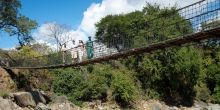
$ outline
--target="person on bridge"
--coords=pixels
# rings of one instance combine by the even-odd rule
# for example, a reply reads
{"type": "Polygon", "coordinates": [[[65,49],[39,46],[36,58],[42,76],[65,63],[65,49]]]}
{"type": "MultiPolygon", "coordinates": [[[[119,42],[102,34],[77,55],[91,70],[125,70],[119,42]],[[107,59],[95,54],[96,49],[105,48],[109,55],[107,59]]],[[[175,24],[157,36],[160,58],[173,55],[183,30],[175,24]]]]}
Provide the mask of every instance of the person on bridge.
{"type": "Polygon", "coordinates": [[[78,57],[77,54],[77,48],[75,44],[75,41],[73,39],[73,47],[71,52],[72,62],[72,63],[76,62],[78,57]]]}
{"type": "Polygon", "coordinates": [[[77,49],[78,51],[78,62],[82,62],[83,60],[83,58],[85,50],[85,46],[82,40],[79,40],[79,44],[77,48],[79,49],[77,49]]]}
{"type": "Polygon", "coordinates": [[[63,63],[66,63],[67,51],[66,43],[64,43],[61,48],[62,56],[63,63]]]}
{"type": "Polygon", "coordinates": [[[86,44],[87,57],[88,59],[92,59],[94,55],[93,42],[92,40],[91,42],[91,36],[89,36],[88,39],[89,39],[86,44]]]}

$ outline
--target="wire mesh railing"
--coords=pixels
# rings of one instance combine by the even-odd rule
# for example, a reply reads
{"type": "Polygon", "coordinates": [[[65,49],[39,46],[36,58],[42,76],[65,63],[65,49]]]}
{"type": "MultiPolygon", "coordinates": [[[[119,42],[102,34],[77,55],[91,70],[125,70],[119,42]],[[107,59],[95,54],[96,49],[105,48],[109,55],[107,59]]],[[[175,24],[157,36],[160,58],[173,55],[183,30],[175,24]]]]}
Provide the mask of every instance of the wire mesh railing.
{"type": "Polygon", "coordinates": [[[139,39],[137,35],[132,35],[126,34],[120,35],[120,34],[109,37],[102,36],[98,36],[96,41],[90,41],[83,45],[80,45],[76,47],[55,53],[47,55],[31,58],[23,58],[15,59],[15,61],[9,64],[12,67],[32,67],[41,66],[62,65],[76,63],[98,58],[113,55],[125,51],[146,46],[152,44],[164,41],[175,38],[182,37],[186,35],[198,33],[220,27],[220,0],[203,0],[198,2],[197,2],[188,6],[178,9],[173,9],[173,11],[165,11],[159,14],[157,18],[154,18],[145,22],[146,26],[141,29],[145,30],[143,34],[144,34],[144,39],[139,39]]]}

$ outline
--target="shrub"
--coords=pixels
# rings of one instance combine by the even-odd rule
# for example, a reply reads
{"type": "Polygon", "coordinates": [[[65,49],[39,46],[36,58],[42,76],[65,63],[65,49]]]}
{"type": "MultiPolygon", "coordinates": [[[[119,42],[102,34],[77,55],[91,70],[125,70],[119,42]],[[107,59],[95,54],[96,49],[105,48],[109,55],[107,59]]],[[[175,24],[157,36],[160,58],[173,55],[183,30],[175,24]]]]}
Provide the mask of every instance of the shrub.
{"type": "Polygon", "coordinates": [[[83,76],[87,73],[84,73],[77,69],[65,69],[61,70],[62,69],[55,71],[56,77],[53,84],[54,92],[59,94],[63,94],[67,95],[70,100],[76,104],[80,105],[82,101],[87,101],[99,99],[104,100],[106,97],[107,89],[106,78],[102,76],[93,74],[87,74],[87,80],[85,76],[83,76]]]}
{"type": "Polygon", "coordinates": [[[213,97],[213,101],[216,103],[220,103],[220,74],[219,73],[215,75],[216,80],[215,78],[216,84],[214,90],[214,92],[212,96],[213,97]]]}
{"type": "Polygon", "coordinates": [[[210,96],[210,91],[207,87],[206,84],[202,83],[200,84],[195,86],[196,95],[196,99],[199,100],[206,102],[209,102],[211,97],[210,96]]]}
{"type": "Polygon", "coordinates": [[[93,75],[89,77],[88,81],[86,81],[82,87],[78,87],[77,90],[77,92],[76,90],[74,94],[73,92],[73,95],[76,99],[84,101],[89,101],[98,99],[103,100],[105,100],[107,95],[107,89],[108,89],[105,78],[101,76],[97,76],[93,75]]]}
{"type": "Polygon", "coordinates": [[[127,71],[115,70],[113,72],[113,79],[111,84],[111,88],[113,92],[113,96],[117,102],[123,106],[132,105],[135,101],[138,95],[138,88],[136,86],[135,81],[132,77],[131,72],[127,71]]]}
{"type": "Polygon", "coordinates": [[[160,98],[160,94],[155,90],[152,89],[148,89],[147,99],[157,99],[158,100],[160,98]]]}
{"type": "Polygon", "coordinates": [[[0,92],[0,96],[4,98],[7,98],[9,96],[9,92],[7,91],[3,91],[5,90],[1,91],[0,92]]]}
{"type": "Polygon", "coordinates": [[[213,97],[213,101],[216,103],[220,103],[220,85],[216,86],[214,90],[214,94],[211,96],[213,97]]]}
{"type": "Polygon", "coordinates": [[[57,75],[55,75],[55,81],[54,79],[53,84],[54,92],[59,93],[65,94],[69,94],[70,92],[74,92],[74,90],[76,90],[80,84],[80,86],[83,86],[84,85],[83,80],[84,80],[82,75],[80,71],[77,71],[73,69],[60,69],[53,72],[57,75]]]}
{"type": "Polygon", "coordinates": [[[96,64],[98,65],[93,66],[93,71],[91,73],[97,76],[100,76],[105,77],[106,83],[109,87],[110,87],[112,79],[112,69],[113,69],[110,65],[106,65],[105,63],[105,65],[101,64],[96,64]]]}

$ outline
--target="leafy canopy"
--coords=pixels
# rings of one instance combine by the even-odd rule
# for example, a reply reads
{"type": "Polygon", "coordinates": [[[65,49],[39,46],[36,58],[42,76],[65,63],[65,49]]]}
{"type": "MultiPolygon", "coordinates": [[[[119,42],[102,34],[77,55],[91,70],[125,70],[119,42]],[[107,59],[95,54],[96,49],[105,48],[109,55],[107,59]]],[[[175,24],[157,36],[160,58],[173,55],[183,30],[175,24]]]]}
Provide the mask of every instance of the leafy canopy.
{"type": "Polygon", "coordinates": [[[36,21],[32,20],[29,18],[20,14],[19,11],[20,7],[21,9],[21,4],[19,0],[1,0],[0,3],[0,31],[3,31],[9,33],[10,36],[17,35],[18,40],[20,45],[22,46],[30,42],[31,39],[32,41],[32,37],[30,36],[31,30],[36,28],[37,25],[36,21]]]}
{"type": "Polygon", "coordinates": [[[105,17],[99,22],[96,24],[97,30],[96,34],[96,38],[98,41],[103,43],[109,47],[114,48],[118,50],[122,50],[128,48],[134,47],[138,47],[154,42],[156,42],[170,38],[177,37],[181,35],[186,34],[192,32],[192,28],[190,22],[186,20],[177,12],[175,7],[173,8],[165,8],[161,9],[159,5],[155,5],[147,4],[142,11],[136,11],[131,13],[118,15],[109,15],[105,17]]]}

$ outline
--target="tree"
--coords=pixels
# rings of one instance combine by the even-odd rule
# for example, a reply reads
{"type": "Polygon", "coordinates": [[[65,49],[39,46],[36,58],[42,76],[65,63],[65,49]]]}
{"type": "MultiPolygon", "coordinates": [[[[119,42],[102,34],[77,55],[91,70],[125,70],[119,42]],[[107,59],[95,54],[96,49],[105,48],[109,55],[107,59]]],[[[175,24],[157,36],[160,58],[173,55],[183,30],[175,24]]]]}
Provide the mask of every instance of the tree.
{"type": "Polygon", "coordinates": [[[29,46],[23,46],[21,50],[18,51],[18,54],[20,58],[24,58],[29,59],[27,58],[32,58],[37,57],[42,55],[38,52],[34,50],[29,46]]]}
{"type": "Polygon", "coordinates": [[[101,21],[96,24],[97,30],[96,34],[96,38],[98,41],[103,43],[109,47],[114,48],[118,48],[116,49],[121,50],[133,47],[140,47],[147,44],[154,42],[162,41],[163,40],[180,36],[184,34],[191,33],[192,31],[191,23],[190,22],[186,20],[178,13],[176,8],[165,8],[161,9],[159,5],[155,5],[147,4],[142,11],[136,11],[131,13],[119,15],[111,15],[104,17],[101,21]]]}
{"type": "Polygon", "coordinates": [[[47,36],[52,38],[52,41],[55,40],[55,42],[57,45],[57,49],[58,49],[60,50],[62,46],[63,45],[71,40],[70,32],[70,28],[68,26],[55,23],[48,23],[48,31],[49,31],[47,35],[47,36]]]}
{"type": "Polygon", "coordinates": [[[41,54],[42,55],[49,55],[47,54],[52,53],[52,50],[47,44],[43,43],[36,43],[29,46],[35,51],[41,54]]]}
{"type": "Polygon", "coordinates": [[[37,24],[36,21],[34,21],[30,19],[29,18],[24,16],[19,13],[19,9],[21,8],[21,5],[19,0],[1,0],[0,3],[0,30],[9,33],[10,36],[17,35],[18,40],[20,45],[22,46],[30,42],[31,39],[32,41],[32,37],[30,36],[31,32],[31,30],[36,28],[37,24]]]}
{"type": "MultiPolygon", "coordinates": [[[[189,47],[181,48],[175,47],[164,50],[160,50],[153,52],[149,55],[144,54],[132,57],[122,62],[137,73],[136,76],[141,83],[142,88],[148,97],[159,97],[163,99],[167,99],[172,98],[174,103],[180,104],[182,103],[190,105],[195,96],[194,86],[196,85],[200,77],[204,74],[203,70],[202,59],[202,54],[200,50],[195,47],[189,47]],[[183,103],[187,100],[190,103],[183,103]]],[[[113,46],[122,45],[122,48],[134,48],[139,47],[155,42],[163,41],[164,40],[177,37],[193,32],[193,30],[190,22],[184,19],[177,11],[176,7],[170,8],[162,8],[158,5],[152,5],[148,4],[142,11],[138,11],[130,13],[123,15],[110,15],[104,18],[98,23],[96,24],[97,28],[96,37],[99,41],[112,48],[116,48],[113,46]],[[112,42],[117,37],[121,38],[123,42],[112,42]],[[129,46],[124,45],[123,43],[128,41],[130,43],[129,46]],[[109,46],[110,42],[113,44],[109,46]]]]}

